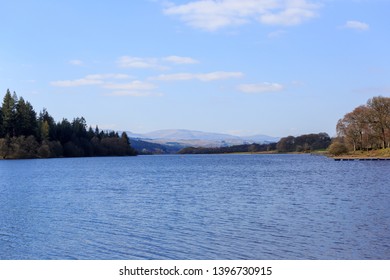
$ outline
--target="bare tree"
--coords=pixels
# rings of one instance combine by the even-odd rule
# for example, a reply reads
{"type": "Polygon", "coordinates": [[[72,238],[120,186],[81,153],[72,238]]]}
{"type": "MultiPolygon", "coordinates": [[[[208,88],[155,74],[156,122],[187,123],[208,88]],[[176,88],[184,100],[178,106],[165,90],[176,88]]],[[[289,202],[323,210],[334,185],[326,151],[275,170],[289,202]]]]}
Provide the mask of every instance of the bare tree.
{"type": "Polygon", "coordinates": [[[390,143],[390,98],[378,96],[368,100],[367,105],[363,105],[356,108],[351,112],[346,114],[343,118],[338,121],[336,128],[338,136],[344,138],[346,143],[355,151],[355,150],[383,147],[381,148],[389,147],[390,143]]]}
{"type": "Polygon", "coordinates": [[[367,105],[370,110],[368,117],[370,124],[381,140],[382,148],[386,148],[389,142],[387,137],[389,133],[388,131],[390,128],[390,98],[386,98],[381,96],[377,97],[374,97],[368,100],[367,105]]]}

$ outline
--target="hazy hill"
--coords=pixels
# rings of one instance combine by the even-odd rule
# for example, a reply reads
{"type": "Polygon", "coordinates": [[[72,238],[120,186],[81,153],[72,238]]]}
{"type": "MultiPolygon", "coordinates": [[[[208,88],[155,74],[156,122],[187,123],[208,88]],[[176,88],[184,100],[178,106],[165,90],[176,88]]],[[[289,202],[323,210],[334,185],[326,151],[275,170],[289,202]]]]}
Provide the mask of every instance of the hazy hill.
{"type": "Polygon", "coordinates": [[[140,154],[146,155],[151,154],[172,154],[176,153],[182,149],[186,147],[184,146],[172,144],[164,144],[166,145],[145,141],[139,139],[131,138],[130,137],[130,141],[132,148],[134,148],[140,154]]]}

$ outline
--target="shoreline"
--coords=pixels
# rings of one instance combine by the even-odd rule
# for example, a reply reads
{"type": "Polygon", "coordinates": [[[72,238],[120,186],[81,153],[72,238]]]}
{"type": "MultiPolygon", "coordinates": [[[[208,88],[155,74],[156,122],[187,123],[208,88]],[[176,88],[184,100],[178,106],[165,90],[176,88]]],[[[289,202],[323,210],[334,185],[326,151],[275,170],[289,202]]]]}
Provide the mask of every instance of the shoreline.
{"type": "Polygon", "coordinates": [[[329,156],[332,158],[339,161],[342,160],[351,160],[349,161],[356,160],[368,160],[366,161],[373,160],[390,160],[390,148],[386,148],[386,149],[373,150],[367,151],[359,151],[351,152],[349,153],[336,156],[329,156]]]}
{"type": "Polygon", "coordinates": [[[330,157],[332,158],[336,161],[383,161],[390,160],[390,157],[365,157],[347,156],[341,156],[339,157],[330,157]]]}

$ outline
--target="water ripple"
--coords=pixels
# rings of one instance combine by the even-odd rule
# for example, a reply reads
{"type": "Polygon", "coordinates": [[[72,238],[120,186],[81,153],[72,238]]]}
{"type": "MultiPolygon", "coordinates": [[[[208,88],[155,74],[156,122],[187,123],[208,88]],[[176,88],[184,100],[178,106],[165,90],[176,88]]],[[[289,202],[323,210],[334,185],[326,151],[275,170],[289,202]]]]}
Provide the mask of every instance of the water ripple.
{"type": "Polygon", "coordinates": [[[0,216],[0,259],[390,259],[390,193],[389,162],[335,162],[322,157],[314,157],[302,155],[216,155],[212,156],[159,156],[128,158],[104,158],[15,161],[0,161],[1,178],[0,185],[0,212],[8,214],[0,216]]]}

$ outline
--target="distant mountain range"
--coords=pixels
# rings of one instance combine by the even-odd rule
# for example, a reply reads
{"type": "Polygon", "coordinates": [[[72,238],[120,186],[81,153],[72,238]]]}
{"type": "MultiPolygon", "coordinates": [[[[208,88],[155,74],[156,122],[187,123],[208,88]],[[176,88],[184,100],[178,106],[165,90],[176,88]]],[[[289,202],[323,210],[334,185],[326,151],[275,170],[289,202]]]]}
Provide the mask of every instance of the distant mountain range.
{"type": "Polygon", "coordinates": [[[170,129],[166,130],[160,130],[143,134],[134,133],[127,131],[127,134],[132,140],[133,145],[137,145],[136,141],[139,141],[164,145],[178,149],[190,146],[197,147],[219,147],[235,145],[258,143],[261,144],[266,143],[277,142],[280,138],[263,135],[256,135],[243,137],[219,133],[212,133],[181,129],[170,129]]]}

